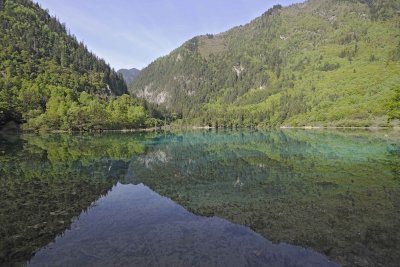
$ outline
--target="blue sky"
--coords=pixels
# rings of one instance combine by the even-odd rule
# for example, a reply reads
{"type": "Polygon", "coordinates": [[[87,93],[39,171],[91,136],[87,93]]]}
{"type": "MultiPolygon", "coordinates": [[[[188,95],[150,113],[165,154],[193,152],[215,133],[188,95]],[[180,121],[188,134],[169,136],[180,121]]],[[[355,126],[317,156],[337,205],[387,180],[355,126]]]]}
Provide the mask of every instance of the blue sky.
{"type": "Polygon", "coordinates": [[[51,15],[55,16],[62,22],[66,23],[67,27],[79,40],[84,42],[90,50],[100,57],[105,59],[115,69],[136,67],[143,68],[159,57],[167,54],[187,40],[197,35],[209,33],[213,34],[225,31],[235,26],[246,24],[266,11],[275,4],[287,5],[302,1],[296,0],[161,0],[33,0],[49,11],[51,15]]]}

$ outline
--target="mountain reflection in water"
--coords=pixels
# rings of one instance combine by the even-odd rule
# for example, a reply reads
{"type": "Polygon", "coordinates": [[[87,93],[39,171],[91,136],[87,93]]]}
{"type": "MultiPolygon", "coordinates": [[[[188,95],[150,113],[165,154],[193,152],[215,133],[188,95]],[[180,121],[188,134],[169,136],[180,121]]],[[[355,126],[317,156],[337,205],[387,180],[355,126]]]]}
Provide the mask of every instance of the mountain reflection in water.
{"type": "Polygon", "coordinates": [[[172,201],[159,195],[143,185],[127,185],[117,184],[106,196],[98,200],[95,205],[79,217],[63,235],[56,238],[55,242],[38,252],[30,262],[28,266],[45,266],[50,263],[54,266],[337,266],[319,254],[300,247],[284,244],[274,244],[245,227],[233,224],[223,219],[215,217],[210,218],[193,215],[172,201]]]}
{"type": "Polygon", "coordinates": [[[0,265],[22,265],[28,261],[32,265],[47,266],[57,259],[60,265],[69,265],[68,261],[79,260],[79,265],[104,264],[129,265],[128,261],[144,264],[163,265],[163,262],[187,265],[203,264],[228,265],[236,264],[261,265],[273,262],[277,264],[330,264],[327,259],[344,266],[398,266],[400,255],[400,139],[399,131],[366,131],[354,130],[332,131],[277,130],[268,132],[234,131],[203,131],[168,133],[107,133],[96,135],[69,135],[65,134],[43,135],[0,136],[0,265]]]}

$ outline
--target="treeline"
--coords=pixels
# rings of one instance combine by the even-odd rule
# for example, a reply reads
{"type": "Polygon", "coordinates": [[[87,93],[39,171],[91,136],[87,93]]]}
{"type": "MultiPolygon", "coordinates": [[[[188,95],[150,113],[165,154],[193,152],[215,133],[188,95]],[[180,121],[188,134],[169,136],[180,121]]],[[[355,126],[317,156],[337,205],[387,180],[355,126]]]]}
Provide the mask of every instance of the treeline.
{"type": "MultiPolygon", "coordinates": [[[[40,125],[45,126],[45,122],[52,123],[47,126],[55,129],[63,125],[68,128],[65,122],[55,122],[54,112],[49,110],[55,101],[55,95],[59,95],[61,90],[69,100],[62,105],[67,107],[70,103],[78,103],[82,107],[87,104],[79,102],[82,92],[86,92],[92,98],[103,105],[109,105],[106,99],[113,99],[109,96],[119,96],[127,93],[127,87],[122,77],[118,74],[104,61],[89,51],[83,43],[77,41],[75,37],[70,34],[65,25],[60,23],[56,18],[52,17],[38,5],[29,0],[1,0],[0,6],[0,128],[8,122],[13,121],[19,124],[27,123],[30,129],[40,125]]],[[[90,128],[90,123],[80,123],[78,128],[83,125],[90,128]]],[[[115,125],[127,125],[127,121],[115,125]]],[[[137,104],[137,100],[132,99],[131,102],[137,104]]]]}
{"type": "Polygon", "coordinates": [[[38,107],[35,109],[22,110],[25,115],[28,122],[24,126],[24,130],[48,130],[83,131],[100,131],[108,129],[128,129],[152,127],[161,123],[157,119],[149,117],[148,113],[145,109],[144,101],[125,95],[118,97],[101,98],[90,94],[86,92],[76,94],[73,90],[59,86],[47,86],[42,93],[37,86],[34,85],[23,91],[26,98],[24,102],[29,107],[38,107]],[[45,112],[41,112],[40,99],[43,95],[47,97],[45,112]]]}

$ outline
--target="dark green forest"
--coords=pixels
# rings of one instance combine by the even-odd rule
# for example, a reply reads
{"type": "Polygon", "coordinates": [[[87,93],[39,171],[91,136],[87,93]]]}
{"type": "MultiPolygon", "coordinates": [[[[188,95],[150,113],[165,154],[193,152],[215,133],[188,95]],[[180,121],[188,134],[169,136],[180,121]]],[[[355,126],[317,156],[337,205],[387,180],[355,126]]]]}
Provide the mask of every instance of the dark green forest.
{"type": "Polygon", "coordinates": [[[128,89],[122,77],[104,61],[91,52],[69,32],[66,26],[30,0],[0,0],[0,128],[10,122],[16,122],[24,130],[96,131],[106,129],[139,128],[154,126],[166,118],[177,119],[179,124],[222,127],[325,126],[398,126],[400,117],[400,0],[342,0],[311,0],[287,7],[275,6],[248,24],[236,27],[226,32],[194,37],[168,55],[153,62],[138,75],[128,89]]]}
{"type": "Polygon", "coordinates": [[[0,0],[0,127],[11,121],[21,124],[24,130],[90,130],[146,127],[154,124],[154,120],[150,118],[145,102],[127,95],[127,87],[122,77],[118,74],[102,59],[90,52],[84,44],[71,35],[65,25],[61,23],[38,5],[29,0],[0,0]]]}
{"type": "Polygon", "coordinates": [[[130,87],[130,92],[171,110],[186,124],[234,127],[309,126],[396,126],[400,117],[400,1],[396,0],[342,0],[310,0],[303,3],[285,7],[277,5],[248,24],[216,35],[210,34],[195,37],[168,55],[155,61],[141,72],[130,87]]]}

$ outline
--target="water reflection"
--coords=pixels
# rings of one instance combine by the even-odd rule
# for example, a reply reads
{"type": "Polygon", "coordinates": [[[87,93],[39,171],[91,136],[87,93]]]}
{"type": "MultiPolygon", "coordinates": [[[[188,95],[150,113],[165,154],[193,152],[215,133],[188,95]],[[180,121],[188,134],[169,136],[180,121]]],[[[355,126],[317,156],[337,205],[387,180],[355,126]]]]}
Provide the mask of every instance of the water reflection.
{"type": "Polygon", "coordinates": [[[245,228],[220,219],[199,217],[185,211],[204,216],[216,216],[250,228],[269,240],[310,248],[343,265],[360,266],[396,266],[400,259],[400,234],[397,230],[400,225],[400,192],[399,177],[400,155],[398,151],[400,144],[398,132],[332,131],[298,131],[250,132],[201,132],[166,134],[162,133],[82,135],[63,135],[8,137],[0,137],[0,183],[0,264],[21,263],[29,260],[36,251],[50,243],[57,236],[56,242],[38,253],[30,264],[41,265],[58,257],[66,260],[59,264],[74,265],[68,253],[75,253],[81,264],[93,264],[102,260],[106,264],[116,264],[112,259],[121,259],[118,264],[123,265],[129,261],[146,264],[156,262],[148,245],[143,245],[143,236],[158,246],[157,259],[184,265],[188,263],[200,264],[199,255],[210,264],[220,264],[208,248],[221,248],[220,257],[228,263],[231,255],[240,250],[248,253],[236,263],[246,260],[250,266],[274,260],[288,259],[292,262],[317,258],[326,263],[320,255],[288,245],[274,245],[245,228]],[[214,229],[212,233],[224,240],[219,243],[209,235],[202,236],[207,227],[214,229]],[[163,228],[158,224],[169,219],[180,226],[163,228]],[[245,233],[249,241],[241,246],[237,233],[245,233]],[[123,250],[129,239],[138,249],[123,250]],[[234,233],[226,232],[225,227],[237,229],[234,233]],[[171,198],[181,207],[157,194],[171,198]],[[79,251],[78,240],[84,247],[79,251]],[[187,237],[181,232],[184,227],[187,237]],[[146,223],[150,228],[144,231],[146,223]]]}
{"type": "Polygon", "coordinates": [[[28,266],[42,266],[49,263],[59,266],[210,266],[337,266],[317,253],[299,247],[283,244],[275,245],[246,228],[219,218],[208,218],[193,215],[172,201],[160,196],[143,185],[124,185],[118,184],[107,196],[96,202],[96,206],[90,209],[71,225],[71,229],[67,231],[46,248],[38,252],[28,266]]]}
{"type": "Polygon", "coordinates": [[[146,155],[141,155],[131,161],[129,168],[136,171],[135,179],[131,182],[144,183],[162,195],[168,196],[194,213],[206,216],[218,216],[239,224],[248,226],[274,242],[284,242],[310,247],[326,255],[344,265],[367,266],[396,266],[400,259],[400,235],[396,229],[400,226],[400,191],[398,177],[400,156],[390,151],[399,144],[399,133],[341,132],[332,132],[283,131],[266,133],[243,133],[231,132],[208,134],[183,134],[178,143],[175,136],[168,136],[148,146],[146,155]],[[160,150],[163,152],[163,161],[156,160],[160,150]]]}
{"type": "Polygon", "coordinates": [[[0,141],[2,154],[0,161],[0,263],[21,263],[29,260],[36,250],[46,245],[70,226],[71,219],[77,216],[99,198],[109,191],[116,182],[126,174],[130,157],[143,151],[144,145],[138,145],[134,136],[119,144],[117,139],[110,136],[94,137],[58,135],[50,136],[37,136],[33,135],[20,138],[9,136],[1,136],[0,141]]]}

